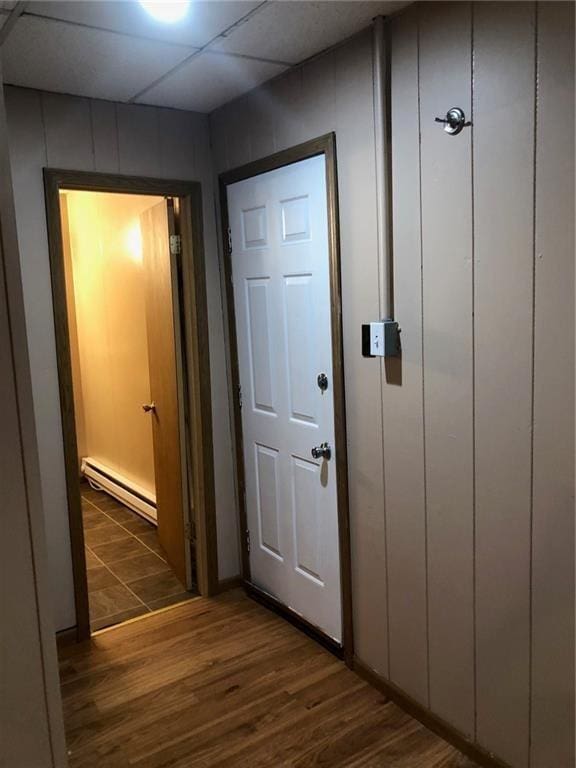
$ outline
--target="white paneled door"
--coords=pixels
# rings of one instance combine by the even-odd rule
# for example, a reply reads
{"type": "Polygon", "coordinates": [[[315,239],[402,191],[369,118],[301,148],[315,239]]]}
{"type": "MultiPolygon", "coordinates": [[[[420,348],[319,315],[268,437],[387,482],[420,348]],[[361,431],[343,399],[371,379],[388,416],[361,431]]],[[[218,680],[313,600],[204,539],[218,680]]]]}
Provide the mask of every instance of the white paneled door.
{"type": "Polygon", "coordinates": [[[246,485],[246,507],[250,541],[251,581],[340,643],[342,634],[335,447],[327,203],[325,158],[322,154],[227,186],[232,248],[232,266],[242,411],[243,445],[246,485]],[[327,443],[331,455],[314,457],[315,449],[327,443]]]}

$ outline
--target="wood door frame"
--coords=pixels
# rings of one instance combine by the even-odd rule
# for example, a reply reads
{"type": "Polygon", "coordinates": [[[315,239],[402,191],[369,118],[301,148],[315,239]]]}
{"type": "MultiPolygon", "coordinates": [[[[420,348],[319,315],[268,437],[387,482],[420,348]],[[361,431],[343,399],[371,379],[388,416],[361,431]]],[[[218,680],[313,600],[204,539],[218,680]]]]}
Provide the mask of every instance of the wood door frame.
{"type": "Polygon", "coordinates": [[[60,213],[60,190],[76,190],[172,197],[180,200],[180,230],[182,249],[183,304],[180,308],[181,321],[185,336],[182,345],[186,399],[185,408],[190,429],[187,461],[192,465],[187,470],[192,473],[196,532],[196,566],[199,591],[204,597],[218,593],[218,576],[209,348],[201,186],[199,182],[161,179],[58,169],[44,168],[44,184],[61,414],[76,613],[76,640],[80,641],[90,637],[89,608],[80,492],[78,480],[78,460],[66,294],[63,244],[60,213]]]}
{"type": "Polygon", "coordinates": [[[234,417],[236,477],[238,492],[241,533],[242,577],[247,592],[276,611],[339,655],[351,666],[353,658],[353,631],[348,475],[346,428],[341,283],[336,148],[336,135],[332,132],[223,173],[219,177],[220,199],[231,371],[231,395],[234,417]],[[313,625],[257,587],[250,581],[250,563],[246,538],[247,520],[242,423],[238,394],[240,385],[239,368],[230,247],[228,235],[229,223],[227,186],[319,155],[324,155],[326,167],[330,287],[335,439],[337,479],[337,501],[340,559],[340,577],[342,608],[342,645],[336,643],[313,625]]]}

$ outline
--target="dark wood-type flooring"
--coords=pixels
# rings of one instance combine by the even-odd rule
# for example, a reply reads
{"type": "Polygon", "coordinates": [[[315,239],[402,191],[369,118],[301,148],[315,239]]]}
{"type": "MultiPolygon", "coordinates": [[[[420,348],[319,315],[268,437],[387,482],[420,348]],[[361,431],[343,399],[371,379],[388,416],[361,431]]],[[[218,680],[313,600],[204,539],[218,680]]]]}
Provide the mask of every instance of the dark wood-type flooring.
{"type": "Polygon", "coordinates": [[[473,768],[474,764],[346,668],[343,663],[284,620],[236,590],[214,598],[198,598],[97,634],[84,644],[61,650],[61,682],[71,768],[264,768],[324,766],[334,768],[473,768]]]}
{"type": "Polygon", "coordinates": [[[81,486],[83,522],[85,543],[91,631],[95,631],[175,603],[181,602],[194,597],[196,593],[186,591],[168,563],[159,541],[156,527],[103,491],[94,490],[84,481],[81,486]]]}

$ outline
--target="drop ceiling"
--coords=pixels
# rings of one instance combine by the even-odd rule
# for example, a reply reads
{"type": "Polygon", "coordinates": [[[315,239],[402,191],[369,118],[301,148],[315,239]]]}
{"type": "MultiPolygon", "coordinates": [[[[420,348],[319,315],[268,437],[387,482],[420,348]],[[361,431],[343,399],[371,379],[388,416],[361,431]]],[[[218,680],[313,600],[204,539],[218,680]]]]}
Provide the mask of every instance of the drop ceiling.
{"type": "Polygon", "coordinates": [[[409,3],[387,0],[322,0],[316,3],[305,0],[192,0],[186,20],[173,24],[161,24],[148,15],[136,0],[97,0],[8,2],[0,0],[0,36],[4,83],[95,98],[208,112],[368,26],[375,16],[390,14],[409,3]]]}

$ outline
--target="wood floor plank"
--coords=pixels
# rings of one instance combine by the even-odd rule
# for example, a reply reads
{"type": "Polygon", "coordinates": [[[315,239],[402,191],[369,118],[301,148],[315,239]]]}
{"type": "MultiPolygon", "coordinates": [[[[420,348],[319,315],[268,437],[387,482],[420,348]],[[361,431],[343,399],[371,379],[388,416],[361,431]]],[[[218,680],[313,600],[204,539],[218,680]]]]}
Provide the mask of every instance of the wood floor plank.
{"type": "Polygon", "coordinates": [[[71,768],[300,768],[321,766],[359,768],[473,768],[471,762],[376,691],[315,642],[237,590],[211,599],[200,598],[102,633],[82,645],[65,648],[61,654],[61,684],[71,768]]]}

